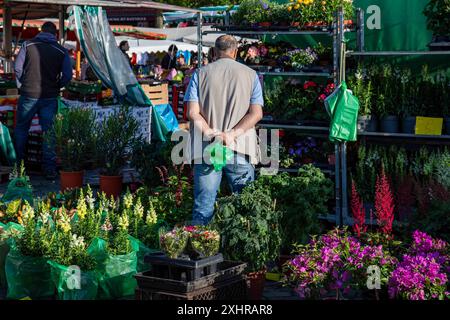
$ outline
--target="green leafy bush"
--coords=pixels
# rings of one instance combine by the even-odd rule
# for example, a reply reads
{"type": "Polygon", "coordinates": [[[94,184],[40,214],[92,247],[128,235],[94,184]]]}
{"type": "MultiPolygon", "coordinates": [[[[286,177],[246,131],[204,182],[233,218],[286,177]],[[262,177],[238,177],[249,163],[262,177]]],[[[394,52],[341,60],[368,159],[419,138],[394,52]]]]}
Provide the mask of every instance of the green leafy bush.
{"type": "Polygon", "coordinates": [[[234,194],[230,196],[219,199],[217,209],[212,224],[213,228],[219,231],[222,238],[222,251],[228,260],[241,261],[248,263],[248,272],[259,271],[264,269],[267,262],[272,261],[278,256],[281,242],[280,225],[280,212],[275,209],[275,201],[271,198],[269,190],[260,188],[252,184],[243,189],[242,194],[234,194]]]}
{"type": "Polygon", "coordinates": [[[299,243],[304,244],[308,242],[311,234],[316,234],[320,232],[320,226],[318,215],[328,213],[327,202],[333,197],[333,182],[324,175],[321,170],[309,164],[299,169],[298,176],[291,176],[287,173],[283,173],[273,176],[261,176],[255,183],[258,189],[269,190],[272,196],[277,201],[277,209],[281,211],[282,215],[281,223],[282,239],[282,248],[287,251],[295,243],[299,243]]]}

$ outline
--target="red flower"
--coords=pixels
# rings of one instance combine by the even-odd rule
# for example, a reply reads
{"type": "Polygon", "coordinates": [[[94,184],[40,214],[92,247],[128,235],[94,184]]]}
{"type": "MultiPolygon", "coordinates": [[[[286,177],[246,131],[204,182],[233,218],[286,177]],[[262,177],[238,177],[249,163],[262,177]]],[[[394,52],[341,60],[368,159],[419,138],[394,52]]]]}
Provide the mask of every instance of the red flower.
{"type": "Polygon", "coordinates": [[[363,201],[362,201],[356,188],[356,185],[354,181],[352,181],[351,205],[351,209],[354,221],[354,225],[353,226],[354,232],[356,232],[357,236],[360,237],[360,234],[366,232],[367,228],[365,224],[365,209],[363,205],[363,201]]]}
{"type": "Polygon", "coordinates": [[[375,199],[376,216],[382,232],[389,235],[392,233],[392,225],[394,218],[394,202],[392,193],[390,185],[388,179],[385,174],[384,169],[382,169],[381,175],[377,177],[375,199]]]}
{"type": "Polygon", "coordinates": [[[311,87],[317,87],[317,84],[315,82],[311,81],[306,81],[308,82],[305,82],[304,86],[304,90],[308,90],[311,87]]]}
{"type": "Polygon", "coordinates": [[[319,101],[323,102],[327,97],[325,94],[321,94],[318,99],[319,99],[319,101]]]}

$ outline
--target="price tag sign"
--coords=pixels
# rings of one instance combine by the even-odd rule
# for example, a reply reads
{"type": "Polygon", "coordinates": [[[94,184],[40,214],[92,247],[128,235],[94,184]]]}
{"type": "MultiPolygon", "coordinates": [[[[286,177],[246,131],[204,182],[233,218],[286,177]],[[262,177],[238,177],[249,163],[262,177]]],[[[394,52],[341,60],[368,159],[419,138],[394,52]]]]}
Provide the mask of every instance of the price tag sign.
{"type": "Polygon", "coordinates": [[[442,131],[443,123],[443,118],[418,117],[416,117],[416,125],[415,134],[420,135],[441,135],[442,131]]]}

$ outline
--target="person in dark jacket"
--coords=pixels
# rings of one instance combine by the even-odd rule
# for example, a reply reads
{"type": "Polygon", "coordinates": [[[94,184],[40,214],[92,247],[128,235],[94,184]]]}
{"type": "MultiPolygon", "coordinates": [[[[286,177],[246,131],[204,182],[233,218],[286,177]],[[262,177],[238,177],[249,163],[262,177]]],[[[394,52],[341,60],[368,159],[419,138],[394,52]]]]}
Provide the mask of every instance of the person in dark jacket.
{"type": "MultiPolygon", "coordinates": [[[[67,50],[58,43],[56,38],[57,30],[55,24],[46,21],[42,26],[42,32],[29,41],[24,42],[15,61],[14,69],[20,94],[17,111],[17,123],[14,131],[16,152],[18,162],[23,160],[32,118],[38,114],[43,133],[47,132],[53,125],[54,118],[57,112],[58,106],[57,98],[60,93],[60,89],[66,85],[72,78],[72,67],[70,57],[67,50]]],[[[47,179],[55,179],[57,175],[56,170],[56,156],[54,144],[43,141],[43,168],[47,179]]]]}
{"type": "Polygon", "coordinates": [[[125,41],[121,41],[119,45],[119,48],[124,55],[128,61],[130,65],[131,68],[132,66],[132,64],[131,59],[128,54],[127,52],[129,51],[130,47],[128,41],[124,40],[125,41]]]}
{"type": "Polygon", "coordinates": [[[176,57],[178,50],[177,46],[172,44],[173,45],[170,45],[168,49],[168,53],[165,55],[162,61],[161,65],[163,69],[168,70],[175,68],[177,64],[177,59],[176,57]]]}

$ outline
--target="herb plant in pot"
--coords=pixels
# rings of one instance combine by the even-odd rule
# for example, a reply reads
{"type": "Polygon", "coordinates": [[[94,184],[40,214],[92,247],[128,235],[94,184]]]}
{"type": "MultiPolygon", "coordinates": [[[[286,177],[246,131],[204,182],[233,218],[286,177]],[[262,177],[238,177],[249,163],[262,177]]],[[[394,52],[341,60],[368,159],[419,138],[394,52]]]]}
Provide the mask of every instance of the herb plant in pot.
{"type": "Polygon", "coordinates": [[[279,226],[280,213],[275,208],[275,204],[270,195],[269,190],[258,188],[252,184],[243,189],[242,194],[234,194],[230,196],[219,199],[217,210],[212,224],[215,229],[219,231],[222,239],[222,251],[228,260],[242,261],[247,263],[247,274],[249,293],[250,300],[257,300],[261,299],[265,281],[266,263],[275,260],[279,253],[281,242],[281,238],[279,226]]]}
{"type": "Polygon", "coordinates": [[[61,162],[62,168],[60,175],[61,190],[63,191],[67,189],[78,188],[82,187],[84,172],[83,170],[87,160],[91,158],[95,143],[93,138],[96,126],[95,121],[95,116],[91,109],[74,108],[68,110],[62,114],[57,114],[52,128],[44,138],[49,140],[54,139],[58,156],[61,162]]]}
{"type": "Polygon", "coordinates": [[[373,85],[371,79],[365,76],[365,72],[361,66],[359,66],[354,76],[349,77],[349,86],[353,92],[358,98],[360,103],[360,107],[357,125],[358,127],[358,131],[369,132],[377,132],[377,118],[375,114],[372,114],[373,85]]]}
{"type": "Polygon", "coordinates": [[[121,171],[126,162],[134,144],[137,139],[138,124],[133,116],[129,107],[122,107],[117,110],[109,117],[104,119],[98,131],[97,140],[96,156],[98,163],[101,168],[100,183],[100,190],[104,192],[109,196],[118,197],[122,190],[122,178],[121,171]]]}

